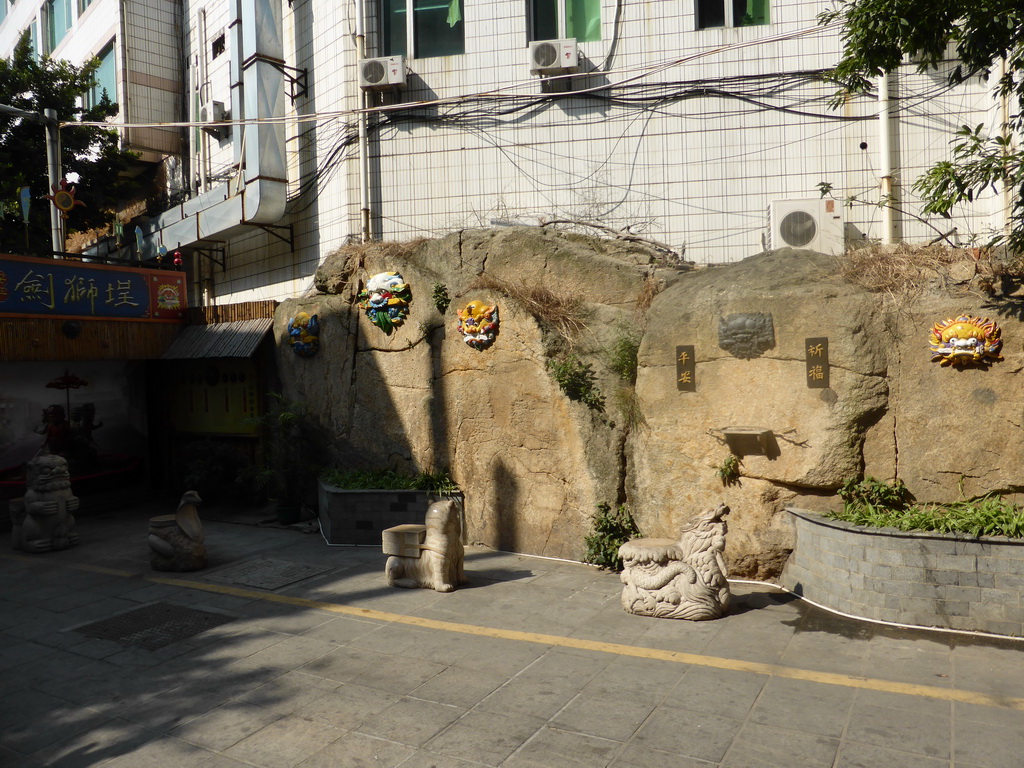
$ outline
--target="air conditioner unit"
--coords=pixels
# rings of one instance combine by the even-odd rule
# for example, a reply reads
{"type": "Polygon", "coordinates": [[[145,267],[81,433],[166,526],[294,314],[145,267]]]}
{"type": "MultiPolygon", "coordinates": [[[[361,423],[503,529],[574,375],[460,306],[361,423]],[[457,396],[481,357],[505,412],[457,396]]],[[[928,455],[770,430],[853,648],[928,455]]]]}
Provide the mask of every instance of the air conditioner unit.
{"type": "Polygon", "coordinates": [[[365,59],[359,61],[359,86],[365,90],[378,90],[405,86],[406,80],[406,71],[405,60],[402,55],[388,57],[365,59]]]}
{"type": "Polygon", "coordinates": [[[806,249],[831,254],[839,254],[844,250],[845,240],[841,205],[832,199],[777,200],[770,203],[769,218],[771,237],[770,245],[772,249],[786,248],[806,249]]]}
{"type": "Polygon", "coordinates": [[[201,126],[202,130],[220,140],[227,138],[231,133],[231,125],[215,125],[210,123],[220,123],[230,120],[230,113],[226,110],[223,102],[217,101],[213,101],[208,104],[201,107],[200,114],[200,122],[205,123],[201,126]]]}
{"type": "Polygon", "coordinates": [[[571,72],[576,70],[578,66],[578,56],[576,39],[562,39],[558,40],[535,41],[530,43],[529,54],[530,72],[534,74],[550,75],[571,72]]]}

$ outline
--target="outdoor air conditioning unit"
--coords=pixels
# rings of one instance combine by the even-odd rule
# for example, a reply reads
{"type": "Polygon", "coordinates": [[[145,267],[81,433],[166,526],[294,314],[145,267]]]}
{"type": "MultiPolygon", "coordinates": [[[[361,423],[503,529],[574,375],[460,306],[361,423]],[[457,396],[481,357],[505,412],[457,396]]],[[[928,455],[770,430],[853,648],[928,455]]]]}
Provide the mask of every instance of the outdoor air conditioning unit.
{"type": "Polygon", "coordinates": [[[805,249],[831,254],[838,254],[843,251],[845,242],[841,205],[832,199],[777,200],[770,203],[769,218],[771,236],[770,245],[772,249],[788,248],[805,249]]]}
{"type": "Polygon", "coordinates": [[[404,56],[399,55],[387,57],[364,59],[359,61],[359,86],[365,90],[380,90],[395,87],[403,87],[406,83],[406,69],[404,56]]]}
{"type": "Polygon", "coordinates": [[[573,72],[578,68],[578,56],[576,39],[563,39],[558,40],[535,41],[530,43],[529,54],[530,72],[534,74],[549,75],[573,72]]]}

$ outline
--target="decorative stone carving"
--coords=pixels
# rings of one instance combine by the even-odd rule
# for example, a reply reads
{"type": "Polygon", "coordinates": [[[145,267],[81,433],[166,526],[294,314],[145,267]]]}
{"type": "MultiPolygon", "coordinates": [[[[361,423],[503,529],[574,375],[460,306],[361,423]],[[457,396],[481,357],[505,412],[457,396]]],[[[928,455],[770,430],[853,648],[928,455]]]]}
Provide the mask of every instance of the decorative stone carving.
{"type": "Polygon", "coordinates": [[[1000,353],[1002,344],[1001,331],[996,322],[982,317],[962,315],[952,319],[948,319],[933,326],[930,339],[932,358],[932,362],[939,361],[941,366],[986,368],[994,361],[1002,360],[1000,353]]]}
{"type": "Polygon", "coordinates": [[[42,454],[27,462],[27,489],[24,497],[13,501],[11,505],[12,529],[12,542],[14,549],[35,553],[66,549],[78,543],[79,537],[74,529],[75,521],[72,512],[79,508],[79,500],[72,493],[67,461],[61,456],[53,454],[42,454]]]}
{"type": "Polygon", "coordinates": [[[359,307],[365,310],[367,317],[388,335],[392,333],[393,329],[401,325],[407,316],[412,299],[411,289],[399,272],[391,271],[376,274],[368,280],[366,288],[358,294],[359,307]]]}
{"type": "Polygon", "coordinates": [[[630,540],[618,549],[625,566],[620,578],[624,585],[621,600],[626,611],[637,615],[694,620],[707,620],[721,617],[727,609],[731,593],[726,577],[723,555],[726,530],[725,516],[730,509],[723,504],[701,513],[683,527],[679,540],[646,538],[630,540]]]}
{"type": "Polygon", "coordinates": [[[486,349],[495,341],[499,325],[499,314],[497,305],[490,306],[479,300],[472,300],[465,307],[457,312],[459,318],[457,329],[463,336],[466,344],[478,350],[486,349]]]}
{"type": "Polygon", "coordinates": [[[207,554],[204,544],[204,535],[198,512],[198,506],[202,501],[197,492],[189,490],[183,495],[175,514],[151,517],[148,538],[151,566],[154,570],[179,572],[199,570],[207,566],[207,554]]]}
{"type": "Polygon", "coordinates": [[[742,359],[751,359],[759,357],[766,351],[774,348],[775,344],[773,319],[771,314],[757,313],[731,314],[726,318],[719,317],[719,347],[735,357],[742,359]]]}
{"type": "MultiPolygon", "coordinates": [[[[443,592],[451,592],[461,585],[468,583],[464,573],[464,550],[461,538],[461,503],[449,498],[431,504],[425,516],[425,533],[416,553],[405,556],[394,555],[389,557],[385,566],[385,574],[389,585],[406,588],[428,588],[443,592]]],[[[386,542],[388,531],[384,531],[386,542]]],[[[411,526],[397,526],[404,529],[411,526]]]]}

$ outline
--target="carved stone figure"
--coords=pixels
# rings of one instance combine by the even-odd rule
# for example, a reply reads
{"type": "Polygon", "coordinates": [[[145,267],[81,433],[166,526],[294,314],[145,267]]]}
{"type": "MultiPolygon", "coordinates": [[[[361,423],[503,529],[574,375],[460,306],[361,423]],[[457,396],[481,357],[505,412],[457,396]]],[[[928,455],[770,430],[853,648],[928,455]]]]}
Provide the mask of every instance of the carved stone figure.
{"type": "Polygon", "coordinates": [[[461,585],[468,583],[464,573],[464,549],[461,539],[461,505],[455,499],[444,499],[430,505],[425,517],[425,537],[416,556],[390,556],[385,564],[385,574],[389,585],[407,588],[428,588],[443,592],[451,592],[461,585]]]}
{"type": "Polygon", "coordinates": [[[178,572],[199,570],[207,566],[207,554],[204,544],[204,535],[197,508],[202,501],[197,492],[189,490],[184,494],[174,515],[166,515],[150,518],[148,541],[151,552],[150,559],[153,570],[178,572]]]}
{"type": "Polygon", "coordinates": [[[61,456],[53,454],[42,454],[27,462],[27,489],[24,498],[13,501],[11,507],[13,548],[36,553],[66,549],[78,543],[78,534],[74,531],[75,521],[72,512],[78,509],[79,501],[72,493],[67,461],[61,456]]]}
{"type": "Polygon", "coordinates": [[[625,565],[620,577],[624,585],[621,600],[625,611],[638,615],[695,620],[707,620],[721,617],[727,609],[731,594],[726,577],[723,555],[726,530],[725,516],[730,511],[726,505],[719,505],[700,514],[683,527],[678,541],[667,539],[634,539],[622,545],[618,551],[625,565]]]}
{"type": "Polygon", "coordinates": [[[741,313],[719,318],[719,347],[739,359],[752,359],[775,347],[774,327],[772,315],[764,313],[741,313]]]}

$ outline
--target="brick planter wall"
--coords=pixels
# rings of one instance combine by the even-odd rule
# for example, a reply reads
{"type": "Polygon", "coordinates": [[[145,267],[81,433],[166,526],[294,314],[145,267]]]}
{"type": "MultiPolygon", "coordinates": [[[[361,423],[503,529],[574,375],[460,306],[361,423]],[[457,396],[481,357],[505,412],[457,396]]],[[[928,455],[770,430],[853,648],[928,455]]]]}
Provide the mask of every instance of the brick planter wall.
{"type": "Polygon", "coordinates": [[[411,523],[423,523],[430,500],[427,492],[411,490],[345,490],[320,481],[319,486],[319,518],[323,535],[330,544],[369,545],[382,546],[382,530],[397,525],[411,523]]]}
{"type": "Polygon", "coordinates": [[[921,626],[980,631],[1011,636],[1024,636],[1024,540],[989,537],[976,539],[960,535],[867,528],[828,519],[804,510],[786,508],[796,527],[796,546],[780,578],[782,586],[828,608],[859,617],[921,626]]]}

